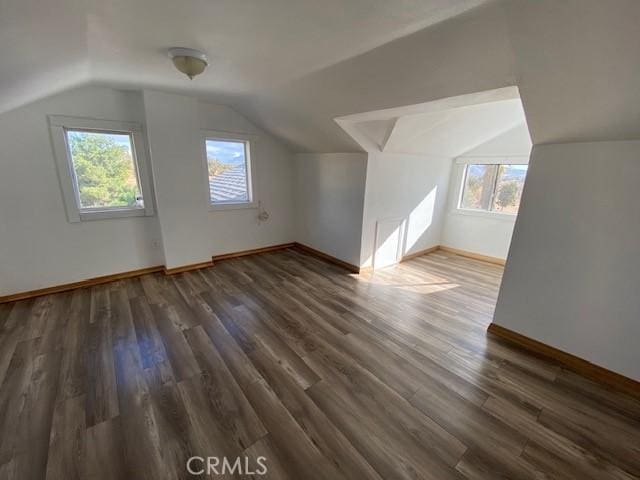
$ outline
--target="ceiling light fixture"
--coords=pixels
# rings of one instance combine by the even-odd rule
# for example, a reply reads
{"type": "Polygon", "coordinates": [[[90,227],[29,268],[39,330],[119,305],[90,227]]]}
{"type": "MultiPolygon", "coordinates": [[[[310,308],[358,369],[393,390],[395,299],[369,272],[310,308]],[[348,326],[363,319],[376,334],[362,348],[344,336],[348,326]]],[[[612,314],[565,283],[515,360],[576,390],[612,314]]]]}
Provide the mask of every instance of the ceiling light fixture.
{"type": "Polygon", "coordinates": [[[177,70],[178,70],[186,75],[191,79],[195,76],[202,73],[208,64],[208,57],[202,52],[194,49],[186,48],[170,48],[168,54],[177,70]]]}

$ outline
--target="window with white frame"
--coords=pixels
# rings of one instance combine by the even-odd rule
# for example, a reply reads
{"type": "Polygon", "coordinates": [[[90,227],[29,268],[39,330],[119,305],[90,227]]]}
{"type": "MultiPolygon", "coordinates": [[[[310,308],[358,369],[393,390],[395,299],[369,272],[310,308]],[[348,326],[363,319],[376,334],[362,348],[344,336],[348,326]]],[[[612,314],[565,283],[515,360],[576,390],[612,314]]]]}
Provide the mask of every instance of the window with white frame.
{"type": "Polygon", "coordinates": [[[236,138],[215,138],[207,137],[204,141],[208,181],[210,206],[216,207],[251,206],[253,202],[252,175],[249,140],[236,138]]]}
{"type": "Polygon", "coordinates": [[[527,164],[466,164],[463,182],[458,208],[468,210],[472,210],[510,214],[517,214],[527,171],[527,164]]]}
{"type": "Polygon", "coordinates": [[[67,117],[49,116],[59,176],[69,220],[73,222],[118,217],[151,215],[153,212],[150,199],[150,180],[147,174],[146,158],[141,126],[135,123],[67,117]]]}

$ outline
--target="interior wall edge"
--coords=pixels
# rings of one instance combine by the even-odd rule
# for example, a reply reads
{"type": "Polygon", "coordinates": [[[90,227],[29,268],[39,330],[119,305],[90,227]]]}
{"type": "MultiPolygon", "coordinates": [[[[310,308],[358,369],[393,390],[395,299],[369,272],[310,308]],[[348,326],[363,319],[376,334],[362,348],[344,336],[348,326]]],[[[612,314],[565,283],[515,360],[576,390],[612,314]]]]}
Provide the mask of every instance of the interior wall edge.
{"type": "Polygon", "coordinates": [[[584,359],[501,326],[492,322],[487,328],[487,332],[501,338],[518,347],[550,360],[560,363],[565,368],[599,383],[603,384],[640,399],[640,382],[636,380],[590,362],[584,359]]]}
{"type": "Polygon", "coordinates": [[[640,368],[637,345],[640,326],[637,320],[640,303],[637,294],[637,274],[640,262],[637,252],[637,239],[640,234],[640,224],[635,199],[637,195],[637,180],[640,176],[640,141],[595,141],[534,146],[514,232],[494,314],[494,323],[513,330],[631,378],[640,379],[640,368]]]}
{"type": "Polygon", "coordinates": [[[506,259],[485,255],[466,250],[464,250],[444,245],[441,245],[439,248],[444,251],[457,254],[458,255],[499,265],[503,266],[506,265],[506,259]]]}
{"type": "Polygon", "coordinates": [[[58,285],[0,296],[0,303],[7,303],[57,293],[98,285],[124,279],[132,278],[152,273],[162,272],[166,275],[171,275],[213,266],[214,262],[237,257],[269,252],[294,247],[296,242],[276,245],[249,250],[214,256],[211,261],[181,266],[167,269],[165,265],[158,265],[145,268],[111,274],[58,285]]]}
{"type": "Polygon", "coordinates": [[[357,274],[361,272],[361,267],[351,264],[331,255],[321,251],[299,242],[295,242],[295,247],[308,253],[319,258],[334,264],[342,267],[352,272],[357,274]]]}
{"type": "Polygon", "coordinates": [[[167,271],[163,265],[158,265],[145,268],[116,273],[58,285],[6,295],[0,296],[0,304],[23,300],[51,294],[60,293],[72,290],[93,286],[124,279],[132,278],[152,273],[167,271]]]}

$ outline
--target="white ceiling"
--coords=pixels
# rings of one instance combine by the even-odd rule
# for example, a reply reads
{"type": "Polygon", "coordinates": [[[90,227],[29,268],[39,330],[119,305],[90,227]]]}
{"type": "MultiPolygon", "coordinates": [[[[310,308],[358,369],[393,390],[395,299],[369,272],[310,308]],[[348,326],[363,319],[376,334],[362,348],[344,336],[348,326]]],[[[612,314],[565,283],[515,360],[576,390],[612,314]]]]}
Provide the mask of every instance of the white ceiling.
{"type": "Polygon", "coordinates": [[[332,119],[356,113],[414,104],[517,84],[526,113],[528,125],[534,144],[606,140],[640,139],[640,63],[637,59],[640,48],[640,0],[503,0],[485,5],[322,70],[238,105],[242,113],[290,144],[295,151],[328,152],[356,151],[361,148],[332,119]]]}
{"type": "Polygon", "coordinates": [[[458,108],[454,109],[407,116],[399,118],[383,149],[384,152],[393,153],[426,154],[452,157],[456,157],[525,122],[524,112],[520,100],[516,99],[458,108]]]}
{"type": "Polygon", "coordinates": [[[522,123],[507,131],[468,151],[464,152],[463,157],[484,157],[488,156],[523,157],[529,157],[532,149],[532,143],[527,123],[522,123]]]}
{"type": "Polygon", "coordinates": [[[118,86],[153,87],[246,100],[259,93],[364,52],[458,14],[487,1],[477,0],[168,0],[0,0],[0,112],[72,86],[92,82],[118,86]],[[166,55],[167,48],[173,46],[193,47],[205,51],[211,59],[211,68],[192,82],[174,70],[166,55]]]}
{"type": "MultiPolygon", "coordinates": [[[[298,152],[358,152],[362,148],[333,121],[338,117],[517,85],[527,114],[527,121],[534,143],[635,139],[640,136],[640,62],[636,61],[640,45],[640,0],[629,0],[440,0],[0,0],[0,112],[70,87],[88,83],[136,89],[154,88],[191,94],[230,106],[298,152]],[[211,56],[212,66],[192,82],[174,70],[166,55],[168,46],[201,48],[211,56]]],[[[391,122],[377,122],[375,135],[385,142],[391,122]]]]}
{"type": "Polygon", "coordinates": [[[525,150],[530,147],[530,141],[526,127],[526,119],[517,88],[512,87],[465,95],[413,105],[340,117],[335,120],[365,151],[374,152],[429,155],[447,157],[457,157],[517,127],[525,127],[520,129],[525,134],[517,136],[517,140],[523,137],[525,150]]]}

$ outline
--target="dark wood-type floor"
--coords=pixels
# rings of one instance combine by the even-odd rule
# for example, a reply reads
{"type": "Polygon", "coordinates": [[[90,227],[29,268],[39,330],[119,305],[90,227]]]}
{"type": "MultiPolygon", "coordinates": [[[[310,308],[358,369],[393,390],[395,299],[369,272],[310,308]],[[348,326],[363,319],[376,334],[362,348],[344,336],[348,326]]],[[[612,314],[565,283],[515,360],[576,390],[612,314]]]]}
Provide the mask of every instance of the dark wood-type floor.
{"type": "Polygon", "coordinates": [[[268,479],[494,479],[498,478],[627,479],[640,475],[640,403],[486,336],[502,272],[500,267],[439,252],[369,275],[355,276],[294,249],[220,262],[214,268],[168,277],[158,274],[0,306],[0,479],[189,479],[184,465],[189,456],[267,457],[268,479]]]}

